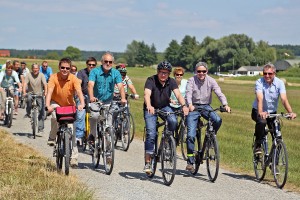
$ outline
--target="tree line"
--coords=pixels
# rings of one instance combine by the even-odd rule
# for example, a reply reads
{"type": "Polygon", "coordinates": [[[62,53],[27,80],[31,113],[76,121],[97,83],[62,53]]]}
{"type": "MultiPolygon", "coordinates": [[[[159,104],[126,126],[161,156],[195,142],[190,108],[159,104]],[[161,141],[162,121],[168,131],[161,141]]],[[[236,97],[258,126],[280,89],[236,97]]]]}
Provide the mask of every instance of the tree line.
{"type": "MultiPolygon", "coordinates": [[[[300,55],[300,45],[270,45],[265,41],[254,42],[253,39],[244,34],[233,34],[217,39],[207,36],[200,43],[195,36],[186,35],[179,44],[177,40],[172,40],[164,52],[157,52],[154,44],[149,45],[142,41],[133,40],[130,44],[127,45],[125,52],[112,52],[115,57],[116,63],[125,63],[129,66],[139,66],[143,67],[157,64],[160,60],[168,60],[174,66],[181,66],[190,71],[192,71],[196,63],[200,61],[207,62],[212,73],[219,70],[224,71],[233,70],[238,68],[241,66],[261,66],[268,62],[275,62],[276,60],[289,59],[294,59],[295,57],[300,55]]],[[[10,49],[11,57],[27,58],[29,57],[45,59],[52,59],[57,60],[63,57],[68,57],[76,61],[81,60],[85,60],[89,57],[92,56],[99,60],[101,59],[101,55],[106,51],[83,51],[73,46],[69,46],[64,50],[22,50],[10,49]]]]}

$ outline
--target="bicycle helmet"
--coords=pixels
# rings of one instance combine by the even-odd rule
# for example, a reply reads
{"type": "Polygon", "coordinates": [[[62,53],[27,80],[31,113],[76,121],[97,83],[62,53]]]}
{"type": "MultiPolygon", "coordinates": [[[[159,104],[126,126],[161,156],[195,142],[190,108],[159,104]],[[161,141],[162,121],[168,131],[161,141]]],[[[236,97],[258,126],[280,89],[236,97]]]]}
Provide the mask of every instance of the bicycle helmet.
{"type": "Polygon", "coordinates": [[[124,64],[120,64],[117,66],[116,67],[120,73],[127,73],[126,65],[124,64]]]}
{"type": "Polygon", "coordinates": [[[168,61],[164,61],[160,63],[159,63],[157,67],[158,72],[160,70],[168,70],[170,73],[172,70],[172,66],[168,61]]]}

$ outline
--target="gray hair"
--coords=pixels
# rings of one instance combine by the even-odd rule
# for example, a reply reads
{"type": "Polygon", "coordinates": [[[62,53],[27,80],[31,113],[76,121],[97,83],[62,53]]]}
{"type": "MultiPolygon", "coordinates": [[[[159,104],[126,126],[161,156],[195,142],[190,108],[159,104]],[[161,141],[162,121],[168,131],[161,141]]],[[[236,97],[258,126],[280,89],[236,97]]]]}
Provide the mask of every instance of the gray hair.
{"type": "Polygon", "coordinates": [[[207,63],[203,62],[198,62],[195,67],[195,71],[198,67],[203,66],[206,68],[207,71],[208,69],[207,63]]]}
{"type": "Polygon", "coordinates": [[[275,74],[276,72],[276,67],[271,63],[266,63],[268,64],[264,65],[263,70],[264,71],[268,69],[272,69],[275,74]]]}
{"type": "Polygon", "coordinates": [[[112,53],[108,51],[106,52],[102,55],[101,61],[104,61],[104,57],[107,55],[110,55],[111,56],[113,61],[114,61],[114,57],[112,53]]]}

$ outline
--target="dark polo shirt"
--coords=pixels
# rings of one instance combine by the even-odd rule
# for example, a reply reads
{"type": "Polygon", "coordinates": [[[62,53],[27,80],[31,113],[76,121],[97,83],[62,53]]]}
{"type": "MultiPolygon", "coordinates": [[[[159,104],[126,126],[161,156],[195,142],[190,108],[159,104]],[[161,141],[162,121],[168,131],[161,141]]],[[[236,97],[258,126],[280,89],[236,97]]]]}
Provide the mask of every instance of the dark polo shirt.
{"type": "Polygon", "coordinates": [[[84,95],[88,95],[88,90],[89,74],[87,68],[81,70],[77,73],[77,77],[82,81],[81,84],[82,91],[84,95]]]}
{"type": "MultiPolygon", "coordinates": [[[[151,105],[156,109],[160,109],[164,107],[169,106],[171,93],[174,89],[178,88],[178,86],[175,80],[171,78],[168,78],[164,86],[159,82],[157,74],[147,78],[145,85],[145,90],[146,88],[152,91],[151,94],[150,98],[151,100],[151,105]]],[[[144,109],[146,109],[146,106],[144,102],[144,109]]]]}

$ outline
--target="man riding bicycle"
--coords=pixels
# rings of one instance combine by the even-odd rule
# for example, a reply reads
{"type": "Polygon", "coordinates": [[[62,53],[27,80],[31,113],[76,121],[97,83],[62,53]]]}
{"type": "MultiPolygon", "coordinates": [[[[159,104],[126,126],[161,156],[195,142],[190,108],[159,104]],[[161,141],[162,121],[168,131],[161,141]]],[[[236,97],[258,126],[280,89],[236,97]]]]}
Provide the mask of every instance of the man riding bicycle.
{"type": "Polygon", "coordinates": [[[296,118],[296,113],[293,112],[288,100],[285,87],[284,82],[275,76],[276,74],[276,69],[274,65],[268,62],[263,68],[263,77],[257,80],[255,86],[255,91],[256,97],[253,103],[251,117],[256,122],[255,129],[255,133],[257,146],[255,150],[255,154],[261,154],[262,152],[261,145],[260,145],[265,133],[265,125],[275,119],[266,119],[267,115],[276,113],[278,108],[278,101],[280,97],[282,103],[287,112],[290,114],[291,119],[296,118]]]}
{"type": "MultiPolygon", "coordinates": [[[[198,120],[199,116],[205,117],[203,118],[208,119],[208,111],[201,112],[201,115],[198,111],[194,111],[196,105],[196,108],[202,108],[205,110],[213,110],[210,105],[212,101],[212,92],[213,90],[228,113],[230,112],[230,108],[228,105],[227,100],[225,96],[222,92],[221,89],[215,80],[211,77],[207,75],[208,69],[208,65],[204,62],[198,62],[195,67],[195,71],[196,75],[188,79],[186,91],[186,100],[190,111],[187,117],[186,124],[187,122],[187,157],[188,155],[186,170],[190,171],[194,171],[193,163],[195,163],[194,154],[194,145],[198,120]]],[[[210,116],[211,116],[213,123],[213,127],[217,134],[217,132],[221,126],[222,120],[219,115],[215,112],[211,112],[210,116]]]]}
{"type": "Polygon", "coordinates": [[[37,63],[33,63],[35,64],[32,64],[32,72],[27,74],[26,78],[25,76],[23,91],[23,96],[27,96],[27,90],[29,94],[27,98],[26,115],[26,116],[30,118],[32,116],[30,116],[32,105],[32,99],[31,94],[35,94],[40,96],[37,100],[38,109],[39,113],[38,118],[38,130],[39,132],[43,132],[44,128],[44,102],[42,96],[46,96],[47,92],[47,83],[45,78],[43,74],[39,72],[39,67],[37,63]],[[27,88],[28,85],[28,90],[27,88]],[[43,93],[44,90],[44,95],[43,93]]]}
{"type": "MultiPolygon", "coordinates": [[[[48,83],[48,89],[46,99],[46,106],[49,113],[53,112],[56,107],[68,106],[72,106],[76,105],[74,99],[75,91],[80,101],[80,105],[78,105],[78,110],[81,111],[84,107],[84,98],[81,89],[80,83],[78,78],[74,75],[70,73],[70,69],[72,64],[70,59],[66,58],[62,58],[59,62],[59,72],[51,75],[48,83]]],[[[51,124],[51,129],[48,141],[48,145],[52,146],[54,145],[58,129],[58,122],[56,121],[56,117],[55,113],[52,113],[51,124]]],[[[72,166],[78,166],[78,151],[77,146],[75,140],[75,132],[73,127],[73,145],[71,163],[72,166]]]]}
{"type": "MultiPolygon", "coordinates": [[[[172,66],[168,61],[164,61],[159,63],[157,67],[157,74],[147,78],[145,85],[144,94],[144,117],[146,125],[145,153],[145,161],[144,172],[149,173],[151,172],[151,168],[150,163],[151,156],[154,152],[154,145],[157,132],[156,131],[156,126],[157,116],[155,113],[155,109],[159,109],[166,112],[174,112],[170,106],[170,100],[171,92],[173,91],[180,104],[183,108],[185,115],[188,113],[188,109],[186,106],[184,98],[181,95],[175,80],[169,77],[172,70],[172,66]]],[[[176,129],[177,124],[176,115],[172,114],[167,116],[168,126],[168,130],[172,132],[176,129]]]]}

